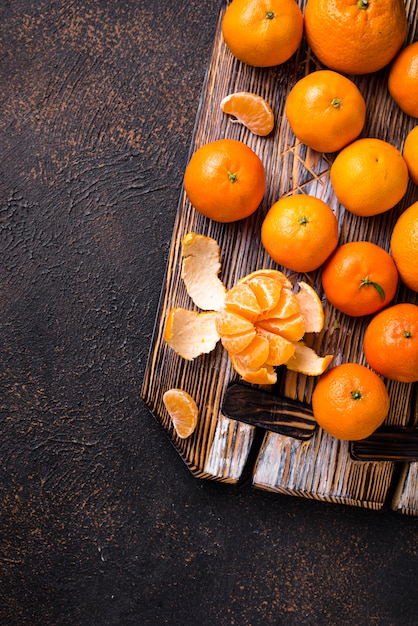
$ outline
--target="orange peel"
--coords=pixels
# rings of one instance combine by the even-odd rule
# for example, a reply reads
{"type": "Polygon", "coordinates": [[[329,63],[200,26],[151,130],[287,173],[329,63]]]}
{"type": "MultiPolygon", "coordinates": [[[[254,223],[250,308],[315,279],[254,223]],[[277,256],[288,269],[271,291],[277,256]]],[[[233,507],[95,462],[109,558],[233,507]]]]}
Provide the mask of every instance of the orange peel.
{"type": "Polygon", "coordinates": [[[181,250],[182,260],[182,271],[181,276],[184,282],[186,290],[193,301],[199,308],[206,311],[219,310],[223,305],[226,292],[226,288],[218,276],[221,268],[220,257],[220,249],[218,243],[212,238],[192,232],[188,232],[182,240],[181,250]]]}
{"type": "Polygon", "coordinates": [[[164,333],[164,338],[167,343],[178,355],[187,360],[193,360],[203,354],[210,353],[216,346],[220,338],[216,328],[217,313],[213,311],[209,312],[198,312],[178,307],[170,310],[167,320],[164,333]]]}
{"type": "Polygon", "coordinates": [[[295,372],[311,376],[318,376],[324,373],[331,362],[333,357],[332,355],[328,355],[321,357],[311,348],[306,345],[302,342],[295,343],[295,351],[293,355],[285,364],[288,369],[295,372]]]}

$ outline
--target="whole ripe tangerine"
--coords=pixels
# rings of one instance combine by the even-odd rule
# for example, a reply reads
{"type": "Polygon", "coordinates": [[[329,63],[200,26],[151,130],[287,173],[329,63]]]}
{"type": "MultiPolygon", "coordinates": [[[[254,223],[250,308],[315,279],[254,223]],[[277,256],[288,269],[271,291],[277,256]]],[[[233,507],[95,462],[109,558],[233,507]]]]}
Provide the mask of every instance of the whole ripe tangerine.
{"type": "Polygon", "coordinates": [[[364,127],[366,112],[366,104],[360,91],[353,81],[338,73],[330,70],[319,70],[309,74],[297,81],[287,96],[285,107],[285,112],[292,131],[298,140],[319,152],[336,152],[358,137],[364,127]]]}
{"type": "Polygon", "coordinates": [[[374,370],[386,378],[402,382],[410,383],[418,381],[418,306],[411,303],[399,303],[379,312],[371,321],[365,331],[363,348],[367,361],[374,370]]]}
{"type": "Polygon", "coordinates": [[[375,72],[389,64],[404,43],[407,33],[408,25],[404,0],[358,0],[351,2],[344,0],[308,0],[304,12],[305,33],[308,44],[319,61],[329,68],[348,74],[358,75],[375,72]]]}
{"type": "Polygon", "coordinates": [[[387,389],[382,379],[374,372],[365,366],[355,363],[345,363],[329,369],[319,380],[312,395],[312,406],[315,419],[322,428],[331,435],[339,439],[356,441],[368,437],[383,423],[389,411],[390,401],[387,389]]]}
{"type": "Polygon", "coordinates": [[[418,41],[403,48],[394,60],[391,67],[388,79],[388,86],[389,92],[397,104],[407,115],[418,118],[418,41]]]}
{"type": "Polygon", "coordinates": [[[209,218],[219,222],[231,222],[245,218],[252,214],[260,204],[265,192],[265,172],[263,164],[259,157],[243,142],[232,139],[221,139],[208,143],[199,148],[192,156],[186,168],[184,178],[184,188],[191,203],[197,211],[209,218]]]}
{"type": "Polygon", "coordinates": [[[395,224],[392,232],[390,245],[392,254],[401,279],[406,286],[418,293],[418,202],[415,202],[402,213],[395,224]]]}
{"type": "Polygon", "coordinates": [[[376,244],[365,241],[355,241],[346,243],[338,247],[322,267],[322,284],[327,300],[336,308],[347,315],[356,317],[372,314],[389,304],[395,296],[399,277],[394,261],[388,252],[376,244]]]}
{"type": "Polygon", "coordinates": [[[261,240],[264,247],[273,260],[280,265],[297,272],[310,272],[322,265],[336,247],[338,242],[338,225],[336,217],[329,206],[319,198],[303,194],[297,194],[282,198],[272,205],[263,221],[261,231],[261,240]]]}
{"type": "Polygon", "coordinates": [[[401,153],[390,143],[376,138],[363,138],[355,141],[343,149],[336,157],[330,169],[330,179],[335,193],[340,203],[352,213],[361,216],[371,216],[382,213],[394,207],[402,198],[406,192],[409,180],[407,164],[401,153]]]}
{"type": "Polygon", "coordinates": [[[234,56],[241,61],[254,67],[268,67],[281,64],[288,60],[296,51],[301,43],[303,32],[303,15],[295,0],[235,0],[228,5],[222,23],[222,31],[225,42],[234,56]]]}
{"type": "Polygon", "coordinates": [[[404,143],[403,152],[403,156],[407,164],[408,169],[410,178],[416,186],[418,183],[418,126],[415,126],[407,135],[404,143]]]}

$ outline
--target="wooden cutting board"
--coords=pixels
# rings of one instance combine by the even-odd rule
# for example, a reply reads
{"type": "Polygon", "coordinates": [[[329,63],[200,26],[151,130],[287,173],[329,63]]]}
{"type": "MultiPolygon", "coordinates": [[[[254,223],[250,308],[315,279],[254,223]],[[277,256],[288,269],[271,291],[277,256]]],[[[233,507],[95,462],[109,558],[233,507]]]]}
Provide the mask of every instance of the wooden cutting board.
{"type": "MultiPolygon", "coordinates": [[[[189,155],[203,144],[223,137],[239,139],[251,147],[264,162],[267,179],[267,190],[261,206],[250,218],[231,224],[222,224],[211,221],[195,212],[183,191],[180,197],[161,297],[142,390],[142,398],[162,427],[195,477],[237,484],[250,461],[253,483],[256,488],[285,494],[353,505],[373,509],[380,509],[385,505],[406,514],[418,515],[418,463],[403,464],[400,468],[394,462],[356,461],[351,457],[348,443],[336,440],[319,429],[308,442],[269,432],[263,436],[252,426],[224,417],[221,409],[226,387],[237,378],[221,345],[211,353],[188,362],[176,355],[164,342],[163,335],[168,312],[175,306],[196,309],[186,292],[181,279],[181,240],[190,231],[213,237],[220,244],[222,269],[220,277],[229,289],[239,278],[257,269],[276,266],[260,244],[260,227],[266,212],[279,197],[295,193],[305,193],[319,197],[329,204],[337,216],[340,232],[340,243],[356,240],[372,241],[389,250],[390,233],[397,218],[404,209],[418,199],[418,188],[411,183],[402,202],[391,211],[372,218],[362,218],[350,214],[338,204],[329,181],[329,169],[335,155],[317,153],[295,140],[284,115],[285,99],[293,84],[308,72],[321,68],[304,44],[291,60],[280,66],[264,69],[250,67],[237,61],[228,50],[222,38],[221,25],[227,2],[222,2],[215,33],[213,48],[205,79],[189,155]],[[274,132],[266,138],[257,137],[220,111],[220,102],[225,95],[238,91],[250,91],[264,97],[272,105],[276,121],[274,132]],[[162,401],[163,392],[174,387],[185,389],[196,399],[200,412],[197,429],[189,439],[181,440],[176,436],[162,401]]],[[[326,301],[321,288],[320,270],[304,276],[284,271],[295,282],[308,279],[322,297],[325,316],[325,330],[315,338],[312,345],[319,354],[334,354],[333,366],[348,360],[366,364],[361,348],[363,334],[369,319],[350,318],[333,309],[326,301]]],[[[368,112],[364,136],[377,137],[390,142],[401,150],[407,133],[418,122],[402,113],[387,93],[388,68],[375,74],[353,78],[365,98],[368,112]]],[[[386,381],[391,399],[391,409],[386,424],[401,426],[418,424],[415,385],[386,381]]],[[[309,404],[315,383],[314,378],[284,371],[273,391],[309,404]]],[[[406,2],[410,25],[409,42],[417,37],[418,0],[406,2]]],[[[418,304],[418,295],[400,284],[395,302],[408,301],[418,304]]]]}

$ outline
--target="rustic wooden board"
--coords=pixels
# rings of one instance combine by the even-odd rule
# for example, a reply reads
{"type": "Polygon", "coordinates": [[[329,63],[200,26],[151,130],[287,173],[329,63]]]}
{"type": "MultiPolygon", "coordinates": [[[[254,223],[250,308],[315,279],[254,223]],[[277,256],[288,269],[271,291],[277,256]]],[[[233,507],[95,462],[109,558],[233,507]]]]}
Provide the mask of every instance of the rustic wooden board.
{"type": "MultiPolygon", "coordinates": [[[[267,190],[260,208],[251,217],[233,224],[219,224],[205,218],[194,211],[183,191],[180,197],[163,288],[142,391],[142,398],[168,435],[192,473],[197,477],[236,483],[242,475],[255,439],[255,428],[227,418],[219,411],[227,385],[236,377],[225,352],[220,345],[210,354],[189,362],[178,357],[164,342],[163,335],[167,314],[174,305],[195,309],[181,281],[181,241],[187,232],[192,231],[214,237],[221,247],[222,279],[228,288],[249,272],[264,267],[276,267],[260,244],[260,227],[267,210],[279,197],[295,193],[306,193],[320,197],[331,206],[338,219],[341,243],[353,240],[371,240],[388,250],[391,230],[399,214],[418,198],[418,189],[411,182],[404,200],[391,211],[373,218],[360,218],[349,214],[337,203],[329,181],[329,171],[334,155],[318,154],[296,141],[284,117],[284,105],[287,94],[295,82],[308,72],[320,67],[304,45],[287,64],[267,69],[253,68],[236,61],[225,46],[221,32],[221,23],[227,2],[221,3],[214,43],[200,103],[190,153],[209,141],[224,137],[243,140],[260,156],[266,168],[267,190]],[[257,93],[270,102],[276,117],[276,127],[268,138],[258,138],[220,111],[219,103],[226,94],[241,90],[257,93]],[[163,391],[173,387],[183,388],[195,397],[200,409],[200,419],[195,433],[185,441],[176,437],[162,402],[163,391]]],[[[395,463],[354,461],[350,457],[348,444],[336,440],[319,430],[312,440],[304,442],[270,433],[265,435],[254,466],[253,481],[255,487],[277,492],[377,509],[384,505],[395,474],[395,463]]],[[[368,113],[364,136],[373,136],[389,141],[401,150],[406,134],[417,122],[402,113],[388,95],[386,86],[387,68],[373,75],[353,78],[365,97],[368,113]]],[[[365,363],[361,348],[362,338],[368,319],[350,318],[334,310],[322,295],[326,322],[324,331],[313,339],[313,345],[319,354],[333,353],[335,364],[347,361],[365,363]]],[[[411,422],[413,386],[387,381],[393,407],[386,423],[402,426],[411,422]]],[[[392,507],[405,513],[418,514],[416,491],[417,464],[411,462],[405,471],[392,507]]],[[[276,390],[289,397],[309,402],[316,381],[312,378],[284,371],[276,390]]],[[[417,0],[406,2],[410,23],[409,41],[415,41],[417,33],[417,0]]],[[[294,283],[301,279],[308,280],[321,295],[320,270],[303,276],[285,271],[294,283]]],[[[396,300],[418,303],[418,296],[400,284],[396,300]]]]}

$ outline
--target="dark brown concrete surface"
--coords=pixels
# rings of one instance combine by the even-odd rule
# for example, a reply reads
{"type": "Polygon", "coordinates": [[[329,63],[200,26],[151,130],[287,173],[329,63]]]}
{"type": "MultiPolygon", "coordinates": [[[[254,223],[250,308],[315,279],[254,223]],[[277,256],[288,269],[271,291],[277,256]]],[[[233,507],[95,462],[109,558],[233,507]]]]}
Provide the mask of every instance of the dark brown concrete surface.
{"type": "Polygon", "coordinates": [[[0,4],[0,401],[0,625],[11,626],[307,625],[410,626],[417,624],[417,520],[387,511],[375,512],[254,491],[248,481],[237,487],[199,481],[192,477],[164,433],[139,398],[182,179],[218,11],[218,0],[2,0],[0,4]]]}

